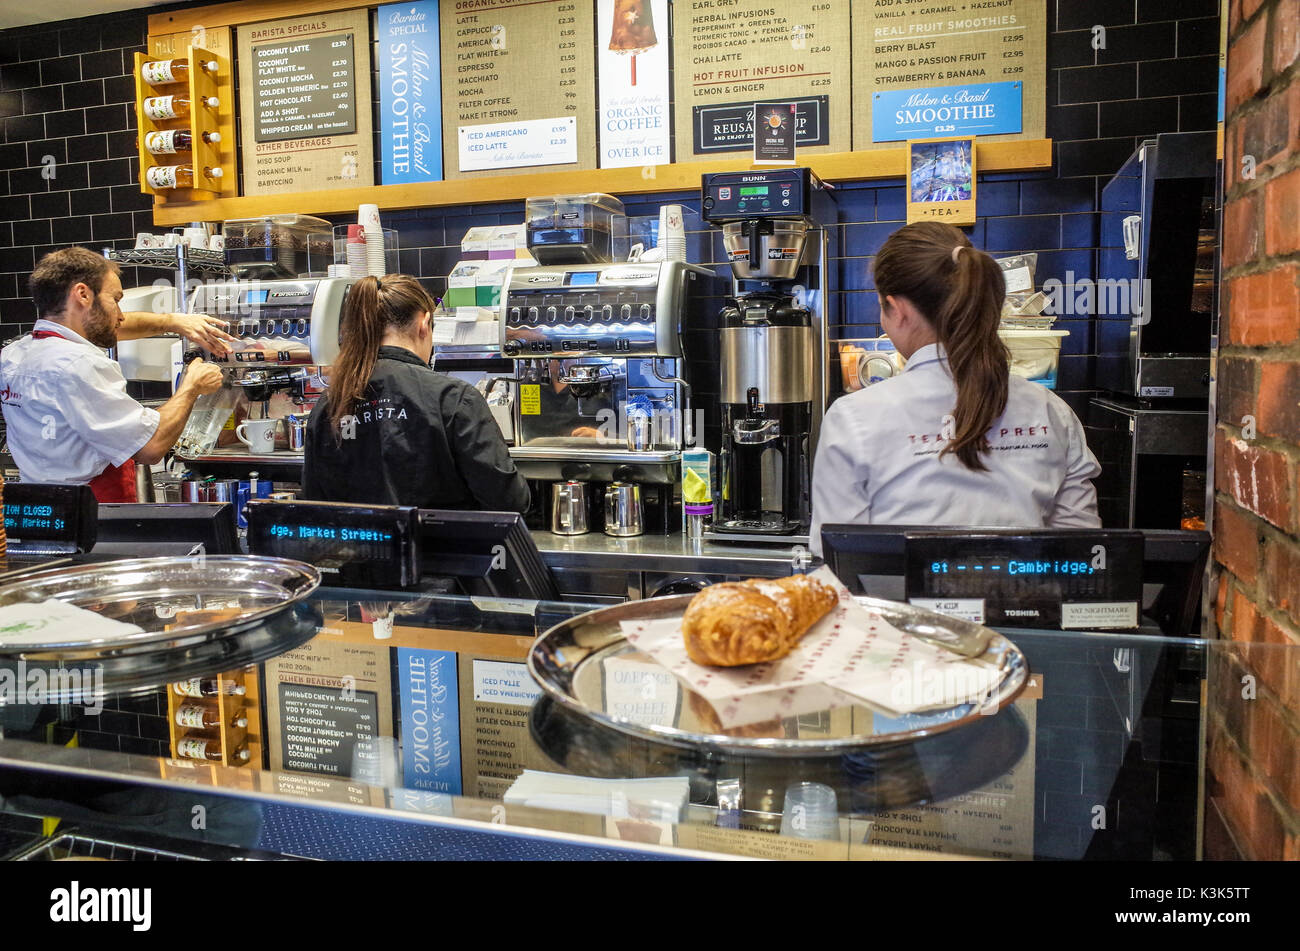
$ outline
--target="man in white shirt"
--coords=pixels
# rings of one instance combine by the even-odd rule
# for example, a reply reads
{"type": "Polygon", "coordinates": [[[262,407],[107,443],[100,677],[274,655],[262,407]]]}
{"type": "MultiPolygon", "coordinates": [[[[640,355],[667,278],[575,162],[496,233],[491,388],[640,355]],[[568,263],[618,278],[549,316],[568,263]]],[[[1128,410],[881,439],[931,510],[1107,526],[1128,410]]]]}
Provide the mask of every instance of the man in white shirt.
{"type": "Polygon", "coordinates": [[[210,351],[223,352],[230,337],[215,319],[202,315],[122,314],[118,302],[124,296],[116,264],[86,249],[74,247],[50,253],[40,260],[30,279],[31,292],[40,318],[31,333],[0,350],[0,394],[9,447],[24,481],[91,485],[99,502],[136,501],[134,463],[149,465],[160,462],[181,433],[198,396],[221,388],[221,369],[198,358],[189,364],[173,397],[157,410],[145,407],[127,395],[125,380],[118,364],[102,352],[122,340],[174,331],[210,351]]]}

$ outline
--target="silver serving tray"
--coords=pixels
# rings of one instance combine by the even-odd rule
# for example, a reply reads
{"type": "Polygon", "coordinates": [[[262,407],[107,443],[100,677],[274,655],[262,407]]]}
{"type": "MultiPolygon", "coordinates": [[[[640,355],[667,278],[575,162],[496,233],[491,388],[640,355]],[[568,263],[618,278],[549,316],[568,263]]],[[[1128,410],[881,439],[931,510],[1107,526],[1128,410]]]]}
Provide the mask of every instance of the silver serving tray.
{"type": "MultiPolygon", "coordinates": [[[[321,584],[318,570],[303,562],[257,556],[198,556],[131,559],[78,565],[34,573],[0,586],[0,606],[55,599],[143,629],[123,636],[72,638],[62,642],[34,642],[0,634],[0,662],[11,669],[20,660],[27,670],[80,667],[101,672],[103,690],[110,693],[155,687],[179,680],[242,668],[268,659],[311,640],[321,623],[320,608],[305,601],[321,584]],[[236,611],[234,616],[176,622],[176,613],[209,610],[236,611]]],[[[51,702],[70,702],[72,698],[51,697],[51,702]]]]}
{"type": "Polygon", "coordinates": [[[855,599],[896,627],[929,641],[982,635],[990,638],[981,659],[998,665],[1004,675],[983,704],[966,704],[943,711],[928,711],[910,719],[914,725],[899,729],[896,721],[885,718],[875,733],[876,711],[855,698],[843,694],[844,704],[821,710],[723,732],[698,713],[703,699],[673,677],[679,691],[673,725],[638,722],[609,712],[604,693],[603,660],[619,656],[654,665],[653,659],[626,641],[619,626],[621,621],[680,616],[694,595],[688,594],[631,602],[591,611],[564,621],[543,633],[531,647],[527,662],[531,674],[547,695],[566,709],[634,737],[689,748],[711,747],[722,751],[756,755],[793,757],[844,753],[859,749],[906,743],[963,727],[995,713],[1013,702],[1028,682],[1029,666],[1021,650],[1003,636],[975,624],[903,604],[872,598],[855,599]],[[874,724],[871,732],[861,726],[836,729],[847,717],[830,713],[851,708],[850,724],[874,724]],[[816,724],[817,736],[788,736],[803,723],[816,724]]]}

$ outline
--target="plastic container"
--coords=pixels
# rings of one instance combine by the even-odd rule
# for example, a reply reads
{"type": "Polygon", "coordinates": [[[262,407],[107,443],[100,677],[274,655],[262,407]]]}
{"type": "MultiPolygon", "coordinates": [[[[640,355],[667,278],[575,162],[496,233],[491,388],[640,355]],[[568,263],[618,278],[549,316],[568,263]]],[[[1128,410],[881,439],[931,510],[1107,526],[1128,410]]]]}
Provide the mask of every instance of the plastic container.
{"type": "Polygon", "coordinates": [[[334,263],[333,231],[330,223],[320,218],[295,214],[280,214],[254,218],[229,220],[223,226],[226,264],[241,278],[290,278],[304,276],[326,276],[329,263],[334,263]]]}
{"type": "Polygon", "coordinates": [[[1050,389],[1055,389],[1057,377],[1062,337],[1068,336],[1069,331],[1059,330],[1017,329],[1001,328],[999,334],[1011,353],[1011,373],[1043,385],[1050,389]]]}
{"type": "Polygon", "coordinates": [[[525,214],[528,250],[540,264],[590,263],[611,263],[616,253],[616,239],[626,240],[626,217],[623,203],[615,197],[601,193],[527,198],[525,214]]]}

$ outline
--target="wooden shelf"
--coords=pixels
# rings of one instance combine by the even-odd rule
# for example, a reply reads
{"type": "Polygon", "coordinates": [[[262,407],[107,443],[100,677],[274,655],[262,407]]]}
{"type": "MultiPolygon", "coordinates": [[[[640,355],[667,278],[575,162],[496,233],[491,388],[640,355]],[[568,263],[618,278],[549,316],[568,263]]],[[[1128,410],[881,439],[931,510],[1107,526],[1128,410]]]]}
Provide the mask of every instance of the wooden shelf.
{"type": "MultiPolygon", "coordinates": [[[[376,203],[382,211],[523,200],[529,196],[598,191],[619,195],[699,190],[701,174],[755,167],[742,156],[723,159],[621,169],[546,171],[533,174],[411,184],[387,185],[246,197],[223,197],[201,202],[171,202],[155,204],[153,221],[160,226],[182,225],[194,220],[214,221],[281,213],[328,214],[355,212],[361,203],[376,203]]],[[[903,177],[906,171],[906,148],[887,149],[806,156],[800,163],[810,166],[824,181],[840,182],[903,177]]],[[[978,142],[977,165],[979,173],[1048,169],[1052,163],[1051,139],[978,142]]]]}

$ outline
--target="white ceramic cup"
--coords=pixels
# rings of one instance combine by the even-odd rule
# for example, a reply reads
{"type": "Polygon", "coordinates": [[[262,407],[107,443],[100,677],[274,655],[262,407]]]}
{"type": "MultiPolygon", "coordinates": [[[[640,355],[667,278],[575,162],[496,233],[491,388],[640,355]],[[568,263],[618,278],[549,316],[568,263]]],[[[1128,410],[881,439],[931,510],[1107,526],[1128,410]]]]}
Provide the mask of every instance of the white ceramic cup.
{"type": "Polygon", "coordinates": [[[252,453],[267,454],[274,452],[276,430],[280,421],[277,417],[272,419],[247,419],[236,428],[236,437],[249,448],[252,453]]]}
{"type": "Polygon", "coordinates": [[[208,249],[212,251],[224,251],[225,246],[224,239],[224,235],[218,234],[214,234],[207,237],[208,249]]]}
{"type": "Polygon", "coordinates": [[[160,247],[162,242],[162,236],[147,232],[142,232],[136,234],[135,249],[150,249],[160,247]]]}
{"type": "Polygon", "coordinates": [[[163,246],[169,248],[173,248],[185,243],[184,235],[173,231],[162,236],[163,238],[163,246]]]}
{"type": "Polygon", "coordinates": [[[203,250],[207,248],[208,236],[206,230],[201,227],[188,227],[183,230],[184,241],[189,247],[194,249],[203,250]]]}

